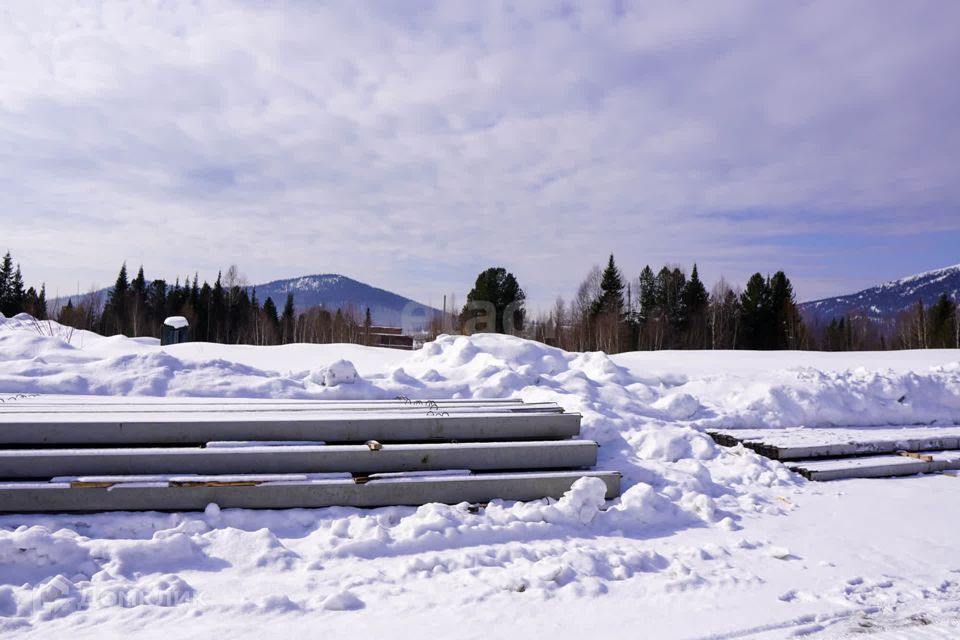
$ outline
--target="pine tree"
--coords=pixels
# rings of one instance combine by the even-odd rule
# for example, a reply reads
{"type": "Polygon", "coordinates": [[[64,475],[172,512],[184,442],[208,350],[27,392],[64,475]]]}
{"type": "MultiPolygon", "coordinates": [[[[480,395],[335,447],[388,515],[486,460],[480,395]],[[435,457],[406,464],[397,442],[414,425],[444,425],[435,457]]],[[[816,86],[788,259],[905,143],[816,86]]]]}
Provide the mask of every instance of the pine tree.
{"type": "Polygon", "coordinates": [[[748,281],[745,289],[741,295],[740,300],[742,323],[742,347],[749,349],[771,349],[771,334],[770,327],[772,320],[770,311],[771,307],[770,301],[771,295],[768,281],[759,273],[755,273],[748,281]]]}
{"type": "Polygon", "coordinates": [[[46,320],[48,316],[47,302],[46,298],[45,283],[42,283],[37,302],[37,310],[35,317],[39,320],[46,320]]]}
{"type": "Polygon", "coordinates": [[[956,308],[952,301],[945,294],[941,294],[937,301],[929,310],[928,317],[929,327],[929,347],[934,348],[950,348],[954,346],[954,329],[953,324],[956,308]]]}
{"type": "Polygon", "coordinates": [[[769,339],[771,348],[782,349],[795,349],[800,346],[801,334],[803,330],[801,316],[798,309],[792,285],[783,271],[777,271],[769,281],[770,305],[771,335],[769,339]]]}
{"type": "Polygon", "coordinates": [[[595,301],[592,311],[594,316],[605,314],[612,314],[618,317],[622,312],[624,305],[623,293],[624,287],[621,274],[615,263],[612,253],[608,260],[608,264],[602,274],[600,286],[601,291],[599,299],[595,301]]]}
{"type": "Polygon", "coordinates": [[[364,323],[364,344],[368,346],[371,344],[371,335],[372,321],[371,312],[369,307],[367,307],[365,312],[364,323]]]}
{"type": "Polygon", "coordinates": [[[264,302],[262,309],[265,321],[265,343],[272,344],[276,341],[280,325],[277,308],[271,297],[268,296],[264,302]]]}
{"type": "Polygon", "coordinates": [[[189,302],[192,307],[196,308],[199,303],[200,299],[200,288],[198,285],[198,276],[196,272],[195,273],[190,287],[189,298],[189,302]]]}
{"type": "Polygon", "coordinates": [[[641,272],[639,279],[639,285],[640,289],[638,293],[640,310],[639,308],[640,322],[645,322],[656,314],[656,277],[648,264],[641,272]]]}
{"type": "Polygon", "coordinates": [[[687,335],[687,346],[701,348],[705,347],[707,316],[709,297],[703,284],[699,277],[697,267],[694,263],[690,279],[685,283],[682,293],[683,307],[683,328],[687,335]]]}
{"type": "Polygon", "coordinates": [[[465,325],[472,324],[475,330],[505,333],[508,328],[514,331],[521,331],[524,325],[525,315],[524,303],[525,294],[513,274],[500,267],[491,267],[479,274],[473,289],[467,294],[467,302],[461,313],[461,320],[465,325]],[[492,306],[494,318],[486,318],[483,306],[487,304],[492,306]]]}
{"type": "Polygon", "coordinates": [[[294,297],[292,293],[288,293],[286,299],[281,318],[282,338],[284,344],[295,342],[295,314],[294,297]]]}
{"type": "MultiPolygon", "coordinates": [[[[156,312],[159,320],[157,327],[158,332],[164,319],[169,316],[182,315],[188,318],[191,324],[190,334],[197,340],[205,340],[205,334],[200,328],[197,315],[198,305],[192,304],[189,299],[187,289],[180,285],[180,278],[176,277],[173,286],[168,286],[163,280],[165,287],[163,305],[163,317],[159,317],[160,313],[156,312]]],[[[159,297],[154,293],[153,300],[159,306],[159,297]]]]}
{"type": "MultiPolygon", "coordinates": [[[[686,286],[686,277],[683,271],[676,267],[670,272],[667,303],[668,314],[668,318],[675,333],[684,331],[688,320],[688,313],[685,303],[683,293],[686,286]]],[[[670,346],[676,346],[675,340],[670,346]]]]}
{"type": "Polygon", "coordinates": [[[705,306],[709,299],[707,292],[702,282],[699,278],[697,265],[694,263],[690,279],[686,282],[683,293],[684,303],[688,310],[699,309],[705,306]]]}
{"type": "Polygon", "coordinates": [[[147,331],[154,337],[158,337],[163,322],[168,315],[177,315],[168,312],[167,301],[167,285],[164,279],[154,279],[148,288],[145,300],[145,315],[147,326],[147,331]]]}
{"type": "Polygon", "coordinates": [[[826,329],[826,351],[841,351],[845,349],[846,341],[845,316],[840,318],[832,318],[826,329]]]}
{"type": "Polygon", "coordinates": [[[23,311],[35,318],[38,306],[38,294],[35,288],[31,286],[26,290],[23,300],[23,311]]]}
{"type": "Polygon", "coordinates": [[[654,281],[653,296],[656,312],[653,318],[656,325],[656,333],[653,340],[653,347],[657,349],[666,348],[673,348],[678,346],[680,333],[685,329],[687,318],[687,313],[683,295],[686,284],[685,274],[677,267],[672,269],[665,265],[657,274],[654,281]]]}
{"type": "Polygon", "coordinates": [[[104,328],[107,333],[113,332],[123,334],[127,333],[129,315],[128,313],[129,285],[125,261],[121,268],[114,286],[109,292],[107,304],[104,314],[104,328]]]}
{"type": "Polygon", "coordinates": [[[218,272],[218,277],[213,287],[211,297],[210,317],[209,320],[213,334],[213,342],[224,342],[224,333],[226,309],[224,290],[222,284],[222,272],[218,272]]]}
{"type": "Polygon", "coordinates": [[[13,274],[13,266],[12,257],[9,250],[4,256],[0,265],[0,314],[9,317],[16,314],[11,312],[12,306],[10,298],[10,291],[11,281],[13,274]]]}
{"type": "Polygon", "coordinates": [[[252,287],[250,299],[250,324],[249,328],[251,335],[252,344],[263,344],[263,326],[262,309],[257,298],[256,287],[252,287]]]}
{"type": "Polygon", "coordinates": [[[22,277],[20,265],[18,263],[8,286],[8,299],[11,313],[6,315],[14,315],[23,312],[25,297],[24,282],[22,277]]]}
{"type": "Polygon", "coordinates": [[[142,264],[140,266],[137,275],[130,283],[130,311],[131,331],[133,336],[138,336],[143,335],[143,327],[145,323],[145,314],[147,290],[147,286],[142,264]]]}

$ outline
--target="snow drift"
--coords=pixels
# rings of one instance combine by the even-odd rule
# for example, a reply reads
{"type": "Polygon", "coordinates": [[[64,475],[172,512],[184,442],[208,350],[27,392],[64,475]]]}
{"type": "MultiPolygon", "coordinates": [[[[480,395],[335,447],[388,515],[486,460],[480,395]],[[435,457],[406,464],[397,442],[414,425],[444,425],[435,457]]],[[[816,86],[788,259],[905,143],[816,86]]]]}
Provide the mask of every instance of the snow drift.
{"type": "MultiPolygon", "coordinates": [[[[728,553],[714,548],[660,552],[624,542],[662,538],[689,527],[736,530],[750,513],[783,513],[782,491],[803,482],[784,467],[745,450],[720,448],[700,429],[711,426],[960,422],[960,362],[924,361],[929,355],[917,354],[918,373],[887,370],[822,371],[811,367],[775,370],[766,374],[659,375],[640,368],[630,354],[572,353],[506,335],[442,336],[413,354],[351,345],[293,345],[259,348],[188,344],[161,348],[155,340],[97,336],[20,316],[0,320],[0,398],[22,393],[339,399],[408,397],[415,398],[520,397],[529,402],[552,401],[583,415],[582,436],[600,442],[599,468],[619,470],[624,476],[622,497],[605,505],[601,481],[581,478],[561,500],[526,503],[494,502],[477,513],[466,504],[360,510],[344,508],[259,512],[211,508],[195,514],[117,514],[0,517],[0,632],[66,616],[95,621],[98,610],[119,604],[132,610],[187,606],[259,613],[368,610],[387,594],[412,588],[426,579],[439,588],[466,588],[475,602],[506,592],[601,594],[612,584],[639,574],[662,573],[690,580],[685,557],[714,558],[728,553]],[[308,596],[275,592],[261,579],[228,604],[205,602],[251,574],[275,578],[293,573],[312,585],[308,596]],[[377,559],[377,568],[356,562],[377,559]]],[[[668,364],[671,353],[656,356],[668,364]]]]}

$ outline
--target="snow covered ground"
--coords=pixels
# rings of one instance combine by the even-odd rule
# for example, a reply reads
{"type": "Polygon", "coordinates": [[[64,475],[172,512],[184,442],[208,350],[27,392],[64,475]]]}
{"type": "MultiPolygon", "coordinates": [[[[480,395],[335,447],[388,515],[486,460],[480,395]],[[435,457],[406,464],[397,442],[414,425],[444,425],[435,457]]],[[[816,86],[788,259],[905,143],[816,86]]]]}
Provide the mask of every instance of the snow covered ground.
{"type": "Polygon", "coordinates": [[[801,635],[816,637],[945,638],[960,636],[960,550],[955,542],[960,516],[960,478],[950,475],[808,484],[781,465],[740,448],[723,449],[701,432],[703,428],[744,426],[960,424],[960,352],[949,351],[849,354],[723,352],[576,354],[505,336],[443,337],[414,353],[345,345],[294,345],[260,348],[191,343],[162,348],[153,340],[95,336],[20,317],[0,320],[0,398],[20,393],[285,398],[517,398],[553,402],[583,414],[583,436],[601,443],[599,467],[623,472],[623,498],[604,505],[594,483],[583,479],[559,503],[494,503],[475,514],[462,505],[364,510],[341,508],[263,512],[209,508],[206,513],[0,516],[0,632],[5,637],[203,636],[256,637],[376,635],[382,637],[482,637],[777,638],[801,635]],[[331,362],[351,360],[359,375],[354,383],[328,386],[331,362]]]}

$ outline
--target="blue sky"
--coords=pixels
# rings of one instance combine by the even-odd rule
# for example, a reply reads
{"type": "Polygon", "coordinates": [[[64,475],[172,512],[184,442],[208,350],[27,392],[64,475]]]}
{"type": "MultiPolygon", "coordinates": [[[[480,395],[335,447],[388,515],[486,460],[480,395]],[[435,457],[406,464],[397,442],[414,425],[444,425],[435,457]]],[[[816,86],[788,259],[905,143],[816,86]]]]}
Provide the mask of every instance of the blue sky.
{"type": "Polygon", "coordinates": [[[645,264],[697,263],[708,285],[721,276],[740,284],[754,271],[786,270],[802,300],[842,293],[911,273],[960,262],[959,87],[953,78],[960,55],[960,3],[832,0],[821,2],[493,2],[57,2],[0,4],[0,250],[12,250],[30,280],[62,293],[111,283],[121,262],[145,265],[149,278],[194,273],[210,278],[234,262],[252,283],[311,273],[338,272],[436,305],[449,292],[463,299],[478,271],[499,264],[515,272],[535,305],[548,306],[557,294],[569,298],[589,269],[613,251],[627,276],[634,278],[645,264]]]}

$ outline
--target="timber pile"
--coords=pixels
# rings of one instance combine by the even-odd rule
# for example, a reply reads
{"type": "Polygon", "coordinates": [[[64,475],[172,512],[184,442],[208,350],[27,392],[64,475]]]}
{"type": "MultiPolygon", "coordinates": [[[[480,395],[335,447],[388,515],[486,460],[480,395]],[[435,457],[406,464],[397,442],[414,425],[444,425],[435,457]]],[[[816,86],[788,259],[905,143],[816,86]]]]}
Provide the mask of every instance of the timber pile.
{"type": "Polygon", "coordinates": [[[734,429],[708,432],[715,441],[724,446],[742,445],[766,457],[784,462],[788,467],[811,480],[823,481],[840,479],[894,477],[947,471],[960,469],[960,427],[952,426],[938,427],[919,425],[896,427],[745,429],[734,429]]]}
{"type": "Polygon", "coordinates": [[[591,441],[570,439],[580,434],[580,414],[567,413],[554,403],[524,403],[518,400],[480,400],[272,401],[193,399],[130,399],[47,396],[0,404],[0,512],[28,512],[138,510],[199,510],[214,502],[223,508],[291,508],[296,507],[418,505],[431,502],[482,503],[493,499],[530,500],[546,497],[559,498],[580,476],[598,477],[606,484],[608,499],[618,496],[620,476],[614,472],[594,471],[598,445],[591,441]]]}

